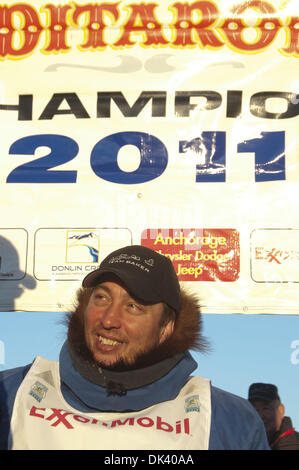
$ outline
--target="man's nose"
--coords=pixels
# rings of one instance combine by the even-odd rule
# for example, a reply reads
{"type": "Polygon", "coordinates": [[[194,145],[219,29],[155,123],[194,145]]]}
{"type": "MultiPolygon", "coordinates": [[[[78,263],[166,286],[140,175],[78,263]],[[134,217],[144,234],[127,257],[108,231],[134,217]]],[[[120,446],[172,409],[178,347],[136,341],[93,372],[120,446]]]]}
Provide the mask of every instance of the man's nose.
{"type": "Polygon", "coordinates": [[[112,302],[106,309],[102,317],[102,323],[104,327],[108,329],[115,328],[120,328],[121,322],[121,305],[117,302],[112,302]]]}

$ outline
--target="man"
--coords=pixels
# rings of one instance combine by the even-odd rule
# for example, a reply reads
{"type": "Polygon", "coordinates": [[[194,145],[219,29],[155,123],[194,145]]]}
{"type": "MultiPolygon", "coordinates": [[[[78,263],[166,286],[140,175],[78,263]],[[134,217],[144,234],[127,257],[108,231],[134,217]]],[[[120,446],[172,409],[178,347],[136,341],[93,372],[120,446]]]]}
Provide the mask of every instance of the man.
{"type": "Polygon", "coordinates": [[[2,373],[0,389],[0,406],[2,447],[12,449],[151,449],[269,449],[262,421],[248,401],[211,386],[209,380],[191,375],[197,366],[188,349],[203,351],[206,345],[201,335],[200,307],[195,297],[181,290],[173,265],[169,259],[147,248],[139,246],[128,246],[115,251],[105,258],[98,269],[86,276],[78,293],[77,305],[68,317],[68,335],[57,362],[37,357],[32,365],[2,373]]]}
{"type": "Polygon", "coordinates": [[[260,383],[254,383],[249,387],[248,398],[261,417],[264,423],[269,444],[272,450],[299,450],[299,434],[293,427],[290,417],[285,416],[285,408],[280,399],[277,388],[274,384],[260,383]]]}

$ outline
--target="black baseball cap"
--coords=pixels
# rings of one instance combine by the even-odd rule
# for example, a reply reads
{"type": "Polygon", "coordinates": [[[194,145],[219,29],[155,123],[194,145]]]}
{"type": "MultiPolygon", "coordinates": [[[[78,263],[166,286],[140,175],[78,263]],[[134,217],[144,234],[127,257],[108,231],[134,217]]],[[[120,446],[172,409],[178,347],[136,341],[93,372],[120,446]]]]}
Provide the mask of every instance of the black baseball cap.
{"type": "Polygon", "coordinates": [[[248,393],[248,400],[251,401],[251,400],[258,399],[268,401],[272,401],[276,399],[280,400],[280,398],[278,394],[278,389],[275,385],[266,383],[254,383],[250,385],[248,393]]]}
{"type": "Polygon", "coordinates": [[[101,263],[99,268],[90,273],[83,279],[82,287],[94,287],[100,282],[104,275],[111,273],[117,276],[125,285],[133,296],[146,303],[153,303],[164,302],[178,313],[180,309],[181,302],[179,281],[172,263],[170,259],[146,247],[138,245],[131,245],[119,249],[108,255],[101,263]]]}

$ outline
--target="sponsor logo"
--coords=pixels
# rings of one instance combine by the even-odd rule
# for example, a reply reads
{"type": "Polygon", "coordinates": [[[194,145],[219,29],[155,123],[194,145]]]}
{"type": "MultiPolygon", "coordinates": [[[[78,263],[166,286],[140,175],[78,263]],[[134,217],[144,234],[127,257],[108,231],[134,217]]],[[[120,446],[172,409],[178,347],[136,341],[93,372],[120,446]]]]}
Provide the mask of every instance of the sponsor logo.
{"type": "Polygon", "coordinates": [[[293,250],[272,248],[268,248],[261,246],[255,248],[255,260],[263,260],[266,262],[280,265],[284,263],[289,263],[295,261],[299,261],[299,249],[293,250]]]}
{"type": "Polygon", "coordinates": [[[27,233],[25,229],[6,229],[4,228],[0,230],[0,279],[13,281],[22,279],[25,277],[27,257],[27,233]]]}
{"type": "Polygon", "coordinates": [[[240,249],[239,232],[234,229],[204,229],[200,228],[194,229],[181,228],[175,229],[159,229],[151,228],[143,231],[141,238],[141,244],[167,257],[172,261],[178,277],[180,281],[209,281],[213,282],[217,281],[232,282],[238,279],[240,271],[240,249]]]}
{"type": "Polygon", "coordinates": [[[272,282],[276,283],[287,282],[299,282],[298,269],[299,258],[298,239],[299,229],[274,229],[258,229],[253,231],[251,235],[251,273],[252,277],[255,282],[272,282]]]}
{"type": "Polygon", "coordinates": [[[99,234],[95,232],[91,231],[67,231],[66,263],[98,263],[99,257],[99,247],[100,243],[99,238],[99,234]]]}
{"type": "Polygon", "coordinates": [[[32,386],[30,390],[29,395],[33,396],[38,402],[41,402],[45,397],[48,390],[48,388],[44,385],[38,381],[36,381],[32,386]]]}
{"type": "Polygon", "coordinates": [[[185,411],[188,412],[194,411],[199,412],[200,412],[200,403],[199,396],[197,395],[193,395],[185,399],[185,411]]]}
{"type": "Polygon", "coordinates": [[[102,421],[94,418],[72,413],[61,409],[51,408],[39,408],[32,406],[29,412],[29,416],[43,419],[53,427],[61,425],[68,429],[73,429],[79,425],[77,424],[87,424],[103,426],[110,429],[116,428],[122,426],[131,426],[147,428],[153,428],[159,431],[178,434],[185,434],[190,435],[190,422],[189,418],[176,420],[175,422],[170,423],[160,416],[151,417],[145,416],[137,418],[135,417],[131,417],[123,419],[118,419],[107,422],[108,421],[102,421]]]}
{"type": "Polygon", "coordinates": [[[129,230],[125,228],[101,228],[87,227],[83,228],[73,227],[60,228],[38,229],[35,234],[35,244],[34,271],[35,277],[39,280],[58,280],[77,281],[87,274],[97,269],[100,261],[108,251],[118,248],[120,243],[124,246],[129,245],[132,241],[129,230]]]}

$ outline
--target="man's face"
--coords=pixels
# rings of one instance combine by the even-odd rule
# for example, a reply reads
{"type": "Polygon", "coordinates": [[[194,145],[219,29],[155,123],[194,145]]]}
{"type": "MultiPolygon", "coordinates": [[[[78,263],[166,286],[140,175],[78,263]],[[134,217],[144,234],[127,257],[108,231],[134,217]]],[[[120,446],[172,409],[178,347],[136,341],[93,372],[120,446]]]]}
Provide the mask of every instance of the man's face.
{"type": "Polygon", "coordinates": [[[164,341],[173,332],[173,324],[172,320],[161,326],[161,318],[164,308],[162,303],[150,305],[144,305],[132,297],[123,285],[117,282],[106,281],[94,288],[84,314],[84,327],[86,344],[91,352],[95,361],[107,368],[115,366],[121,361],[131,367],[139,356],[150,351],[164,341]]]}
{"type": "Polygon", "coordinates": [[[282,420],[284,416],[284,406],[277,400],[270,401],[258,400],[256,399],[251,402],[263,420],[268,437],[272,438],[271,437],[275,432],[279,430],[282,420]]]}

